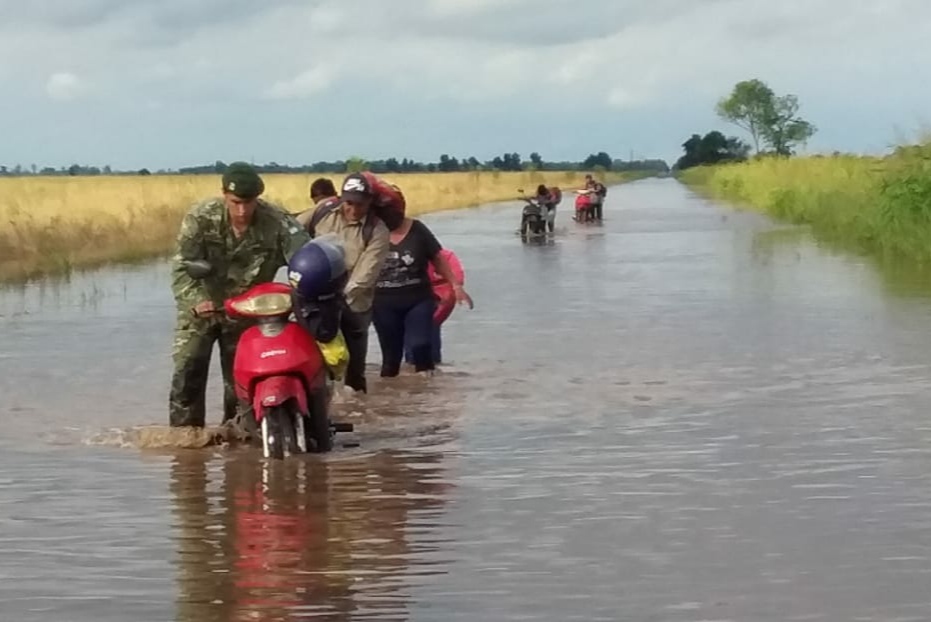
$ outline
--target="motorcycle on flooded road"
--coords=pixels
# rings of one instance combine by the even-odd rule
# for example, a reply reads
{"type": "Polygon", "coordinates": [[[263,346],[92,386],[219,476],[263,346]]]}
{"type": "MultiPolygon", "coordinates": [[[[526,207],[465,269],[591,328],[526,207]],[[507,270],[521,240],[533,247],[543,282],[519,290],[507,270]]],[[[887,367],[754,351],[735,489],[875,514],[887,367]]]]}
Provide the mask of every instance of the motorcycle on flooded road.
{"type": "MultiPolygon", "coordinates": [[[[251,439],[259,439],[265,458],[280,459],[292,454],[329,452],[333,446],[334,435],[338,432],[353,432],[354,425],[347,423],[334,423],[329,416],[328,370],[322,352],[314,337],[290,318],[294,306],[291,287],[286,283],[270,282],[260,284],[237,296],[225,300],[223,309],[214,312],[230,319],[248,319],[256,322],[243,332],[238,341],[234,357],[233,373],[236,395],[243,402],[251,405],[251,416],[247,412],[244,417],[251,439]]],[[[212,274],[213,266],[205,260],[184,261],[185,271],[194,279],[202,279],[212,274]]]]}
{"type": "Polygon", "coordinates": [[[520,199],[527,204],[523,207],[519,232],[522,240],[526,242],[530,238],[536,238],[545,237],[546,233],[547,219],[547,210],[545,206],[535,198],[528,197],[523,195],[523,189],[517,190],[521,194],[520,199]]]}
{"type": "Polygon", "coordinates": [[[575,213],[573,220],[580,223],[589,223],[594,222],[594,218],[591,191],[585,190],[575,190],[577,196],[575,202],[575,213]]]}

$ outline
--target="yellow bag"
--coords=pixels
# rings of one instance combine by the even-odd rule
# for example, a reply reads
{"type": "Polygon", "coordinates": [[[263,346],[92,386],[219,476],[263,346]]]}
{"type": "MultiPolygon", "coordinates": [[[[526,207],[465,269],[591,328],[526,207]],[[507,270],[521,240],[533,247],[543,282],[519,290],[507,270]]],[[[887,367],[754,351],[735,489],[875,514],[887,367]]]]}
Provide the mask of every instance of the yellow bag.
{"type": "Polygon", "coordinates": [[[332,340],[325,343],[317,341],[318,346],[331,375],[334,380],[341,380],[345,373],[349,360],[349,351],[341,331],[338,331],[336,337],[332,340]]]}

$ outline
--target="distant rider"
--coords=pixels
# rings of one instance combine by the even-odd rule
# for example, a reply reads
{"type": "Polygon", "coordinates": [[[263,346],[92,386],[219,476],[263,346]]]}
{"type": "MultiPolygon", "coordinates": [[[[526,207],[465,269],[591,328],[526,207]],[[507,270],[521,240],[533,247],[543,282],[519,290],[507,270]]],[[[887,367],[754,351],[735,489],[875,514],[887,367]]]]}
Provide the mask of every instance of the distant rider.
{"type": "Polygon", "coordinates": [[[606,187],[599,181],[593,178],[592,174],[587,174],[585,178],[586,182],[585,189],[589,191],[589,195],[591,200],[590,207],[591,218],[600,222],[603,220],[603,205],[607,192],[606,187]]]}
{"type": "Polygon", "coordinates": [[[546,185],[540,184],[537,189],[537,192],[534,198],[541,206],[544,210],[544,216],[550,233],[554,233],[556,207],[558,202],[557,198],[546,185]]]}

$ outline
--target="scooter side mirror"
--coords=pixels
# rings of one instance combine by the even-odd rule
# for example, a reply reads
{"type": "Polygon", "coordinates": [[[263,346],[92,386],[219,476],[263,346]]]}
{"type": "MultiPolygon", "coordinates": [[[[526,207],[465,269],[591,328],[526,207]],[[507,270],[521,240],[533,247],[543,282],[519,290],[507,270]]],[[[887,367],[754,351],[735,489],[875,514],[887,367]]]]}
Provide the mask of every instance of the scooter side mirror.
{"type": "Polygon", "coordinates": [[[213,266],[207,260],[192,260],[181,262],[185,270],[190,277],[198,280],[203,279],[209,276],[213,273],[213,266]]]}

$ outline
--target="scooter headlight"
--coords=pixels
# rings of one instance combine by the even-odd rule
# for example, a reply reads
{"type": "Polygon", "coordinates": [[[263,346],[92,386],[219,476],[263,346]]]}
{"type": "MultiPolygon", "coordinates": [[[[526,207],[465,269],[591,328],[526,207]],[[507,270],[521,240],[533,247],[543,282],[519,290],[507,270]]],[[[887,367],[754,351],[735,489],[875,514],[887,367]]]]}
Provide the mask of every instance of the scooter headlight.
{"type": "Polygon", "coordinates": [[[269,293],[250,297],[246,299],[231,303],[233,310],[240,314],[247,316],[258,317],[276,316],[290,313],[292,307],[292,303],[290,295],[281,293],[269,293]]]}

